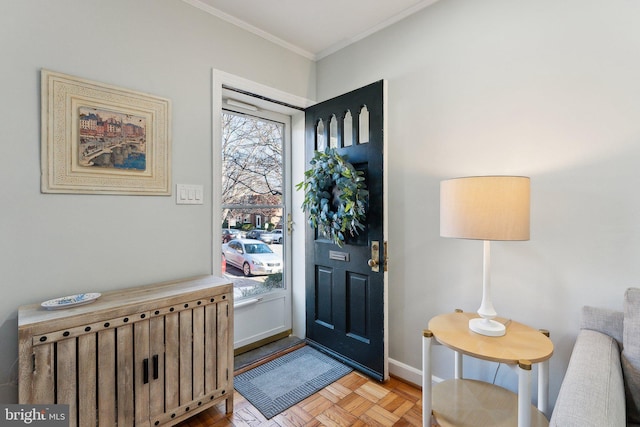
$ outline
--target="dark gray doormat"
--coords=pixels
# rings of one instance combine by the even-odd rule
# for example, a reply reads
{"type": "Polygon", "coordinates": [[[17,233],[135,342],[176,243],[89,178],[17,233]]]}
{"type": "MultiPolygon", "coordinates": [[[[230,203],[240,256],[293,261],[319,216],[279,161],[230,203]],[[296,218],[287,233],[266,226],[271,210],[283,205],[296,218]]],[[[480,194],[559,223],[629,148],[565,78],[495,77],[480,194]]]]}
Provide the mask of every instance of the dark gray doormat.
{"type": "Polygon", "coordinates": [[[349,373],[352,369],[308,346],[301,348],[234,377],[234,387],[241,394],[268,419],[280,413],[349,373]]]}

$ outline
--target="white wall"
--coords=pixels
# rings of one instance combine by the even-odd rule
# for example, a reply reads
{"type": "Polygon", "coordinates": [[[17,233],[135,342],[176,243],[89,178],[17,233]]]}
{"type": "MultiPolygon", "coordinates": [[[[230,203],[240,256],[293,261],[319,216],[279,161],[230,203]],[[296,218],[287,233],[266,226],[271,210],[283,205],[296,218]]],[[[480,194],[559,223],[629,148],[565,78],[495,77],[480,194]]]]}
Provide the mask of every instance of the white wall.
{"type": "Polygon", "coordinates": [[[218,174],[212,167],[211,72],[216,68],[304,98],[315,99],[315,63],[236,28],[178,0],[112,0],[108,1],[50,0],[2,1],[0,5],[0,59],[2,66],[0,85],[0,252],[0,382],[0,402],[17,402],[17,387],[12,382],[17,372],[17,309],[20,305],[84,291],[103,291],[212,272],[212,213],[210,196],[202,206],[176,206],[174,197],[132,196],[57,195],[40,193],[40,108],[39,69],[45,68],[168,98],[172,101],[173,183],[204,184],[206,196],[211,194],[212,181],[218,174]]]}
{"type": "MultiPolygon", "coordinates": [[[[419,369],[421,361],[421,332],[432,316],[458,308],[475,312],[481,300],[482,242],[439,238],[439,181],[456,176],[495,174],[514,174],[531,176],[532,193],[531,240],[527,242],[495,242],[492,246],[493,297],[498,314],[536,327],[549,329],[556,349],[551,362],[551,399],[555,400],[578,328],[580,307],[587,304],[620,309],[625,288],[640,285],[640,194],[636,188],[640,178],[640,35],[640,2],[627,0],[585,2],[578,0],[441,0],[416,15],[318,62],[318,101],[385,77],[389,82],[389,131],[390,274],[390,358],[419,369]]],[[[440,377],[452,377],[452,355],[439,347],[434,374],[440,377]]],[[[497,365],[477,363],[468,374],[491,381],[497,365]]],[[[509,369],[500,369],[497,382],[514,390],[518,381],[509,369]]]]}

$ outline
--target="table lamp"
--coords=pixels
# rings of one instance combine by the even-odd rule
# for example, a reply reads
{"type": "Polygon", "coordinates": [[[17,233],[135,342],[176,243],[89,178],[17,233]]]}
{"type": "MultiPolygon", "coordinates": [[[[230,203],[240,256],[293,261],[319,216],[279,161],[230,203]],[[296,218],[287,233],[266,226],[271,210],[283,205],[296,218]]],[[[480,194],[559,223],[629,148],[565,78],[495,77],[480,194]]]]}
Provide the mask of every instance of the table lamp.
{"type": "Polygon", "coordinates": [[[441,182],[440,191],[440,235],[444,237],[479,240],[484,240],[483,253],[483,286],[482,301],[478,313],[480,318],[470,319],[469,328],[476,333],[488,336],[504,336],[506,327],[500,322],[493,320],[497,315],[491,300],[490,267],[490,241],[518,241],[529,240],[530,232],[530,181],[529,177],[511,176],[478,176],[449,179],[441,182]]]}

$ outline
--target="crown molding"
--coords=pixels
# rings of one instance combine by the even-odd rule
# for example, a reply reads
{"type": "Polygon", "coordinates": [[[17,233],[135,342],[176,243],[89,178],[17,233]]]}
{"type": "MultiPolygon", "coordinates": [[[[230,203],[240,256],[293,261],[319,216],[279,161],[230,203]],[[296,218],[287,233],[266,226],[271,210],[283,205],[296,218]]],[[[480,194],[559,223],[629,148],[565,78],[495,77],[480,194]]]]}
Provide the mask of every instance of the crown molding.
{"type": "Polygon", "coordinates": [[[182,0],[186,3],[201,10],[239,27],[260,37],[313,61],[317,61],[330,55],[377,32],[400,21],[424,8],[429,6],[439,0],[423,0],[416,4],[364,31],[354,36],[341,41],[332,45],[318,53],[314,53],[286,41],[248,23],[234,16],[228,14],[207,4],[200,0],[182,0]]]}
{"type": "Polygon", "coordinates": [[[316,61],[316,55],[300,47],[279,38],[244,21],[217,9],[199,0],[182,0],[186,3],[243,29],[289,50],[306,58],[312,60],[316,61]]]}

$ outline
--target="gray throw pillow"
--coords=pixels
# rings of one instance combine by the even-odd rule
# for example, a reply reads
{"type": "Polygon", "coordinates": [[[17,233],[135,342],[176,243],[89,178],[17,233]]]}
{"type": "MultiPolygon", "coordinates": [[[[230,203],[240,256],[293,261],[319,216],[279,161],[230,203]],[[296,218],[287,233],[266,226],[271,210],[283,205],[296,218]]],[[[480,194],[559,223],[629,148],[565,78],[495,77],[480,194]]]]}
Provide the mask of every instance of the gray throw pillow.
{"type": "Polygon", "coordinates": [[[640,289],[636,288],[630,288],[625,292],[624,309],[623,338],[623,350],[621,359],[624,376],[628,423],[640,423],[640,289]]]}

